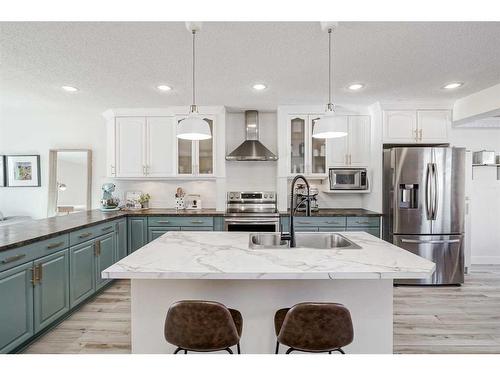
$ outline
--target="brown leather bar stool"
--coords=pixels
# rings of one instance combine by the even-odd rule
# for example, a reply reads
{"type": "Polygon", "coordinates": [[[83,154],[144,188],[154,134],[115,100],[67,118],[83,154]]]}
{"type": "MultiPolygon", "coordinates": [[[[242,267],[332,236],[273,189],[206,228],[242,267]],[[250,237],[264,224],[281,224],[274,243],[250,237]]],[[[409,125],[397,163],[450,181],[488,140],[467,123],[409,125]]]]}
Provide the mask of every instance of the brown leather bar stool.
{"type": "Polygon", "coordinates": [[[287,355],[293,351],[313,352],[318,353],[327,351],[330,355],[334,350],[344,354],[346,353],[341,348],[353,342],[353,329],[352,322],[349,310],[341,304],[333,303],[299,303],[290,308],[284,308],[277,311],[274,318],[275,330],[277,336],[276,351],[277,355],[279,352],[279,345],[282,344],[288,346],[287,355]]]}
{"type": "Polygon", "coordinates": [[[171,305],[168,311],[165,323],[164,332],[166,341],[176,346],[175,354],[182,350],[186,355],[188,351],[205,352],[209,352],[225,350],[231,354],[233,353],[230,347],[236,345],[238,354],[240,354],[240,340],[242,332],[243,322],[242,316],[240,312],[233,309],[229,309],[221,303],[209,301],[190,300],[188,301],[178,301],[171,305]]]}

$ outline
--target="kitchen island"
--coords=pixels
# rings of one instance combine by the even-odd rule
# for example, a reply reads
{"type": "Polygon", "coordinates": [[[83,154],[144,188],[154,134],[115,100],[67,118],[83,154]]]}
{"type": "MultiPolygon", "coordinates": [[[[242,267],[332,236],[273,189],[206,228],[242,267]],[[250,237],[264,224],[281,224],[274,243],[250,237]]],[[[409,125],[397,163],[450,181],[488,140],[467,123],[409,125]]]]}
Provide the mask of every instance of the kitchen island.
{"type": "Polygon", "coordinates": [[[248,232],[169,232],[155,240],[103,271],[102,277],[114,279],[131,279],[132,353],[172,353],[175,348],[167,343],[163,336],[163,327],[168,308],[174,301],[191,299],[214,300],[241,311],[244,321],[241,344],[243,353],[273,353],[275,342],[273,320],[275,311],[284,307],[290,307],[296,303],[325,301],[343,303],[351,312],[354,329],[354,342],[345,348],[347,353],[392,353],[393,329],[393,278],[422,278],[430,276],[436,267],[433,263],[363,232],[351,232],[342,234],[361,248],[357,249],[315,249],[298,247],[293,249],[250,249],[248,232]]]}

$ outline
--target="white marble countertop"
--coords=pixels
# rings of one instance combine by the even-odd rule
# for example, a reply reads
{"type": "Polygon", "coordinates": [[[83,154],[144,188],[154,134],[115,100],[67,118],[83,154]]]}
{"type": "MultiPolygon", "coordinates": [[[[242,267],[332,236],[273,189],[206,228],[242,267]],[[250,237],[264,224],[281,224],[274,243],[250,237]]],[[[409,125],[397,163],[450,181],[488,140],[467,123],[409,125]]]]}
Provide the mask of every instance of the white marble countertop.
{"type": "Polygon", "coordinates": [[[343,235],[361,247],[361,249],[330,250],[305,248],[283,249],[249,249],[249,232],[177,232],[171,231],[156,239],[108,268],[101,273],[104,278],[123,279],[367,279],[422,278],[430,276],[434,270],[435,264],[423,258],[390,244],[364,232],[342,232],[343,235]]]}

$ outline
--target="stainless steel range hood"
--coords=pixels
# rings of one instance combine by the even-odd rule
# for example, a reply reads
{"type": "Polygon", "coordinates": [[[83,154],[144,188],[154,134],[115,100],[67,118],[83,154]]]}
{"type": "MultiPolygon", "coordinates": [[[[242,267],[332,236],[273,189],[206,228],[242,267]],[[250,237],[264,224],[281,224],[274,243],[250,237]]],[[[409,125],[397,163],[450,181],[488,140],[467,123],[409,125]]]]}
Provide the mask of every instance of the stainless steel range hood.
{"type": "Polygon", "coordinates": [[[266,147],[259,141],[259,134],[258,111],[254,110],[245,111],[245,118],[246,140],[226,157],[226,160],[233,161],[276,161],[278,158],[266,147]]]}

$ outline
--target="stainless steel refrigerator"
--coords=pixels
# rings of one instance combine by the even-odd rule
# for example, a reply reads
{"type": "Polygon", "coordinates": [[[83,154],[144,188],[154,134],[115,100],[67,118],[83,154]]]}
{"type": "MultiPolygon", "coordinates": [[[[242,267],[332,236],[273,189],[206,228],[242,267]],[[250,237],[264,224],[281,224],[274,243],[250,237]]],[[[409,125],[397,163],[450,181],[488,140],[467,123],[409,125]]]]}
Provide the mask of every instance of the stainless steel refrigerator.
{"type": "Polygon", "coordinates": [[[465,170],[465,149],[450,147],[395,147],[384,149],[383,157],[384,172],[383,181],[383,203],[384,207],[383,238],[387,241],[436,263],[436,270],[431,278],[410,280],[403,279],[395,280],[396,284],[444,285],[464,283],[464,255],[463,251],[465,170]]]}

